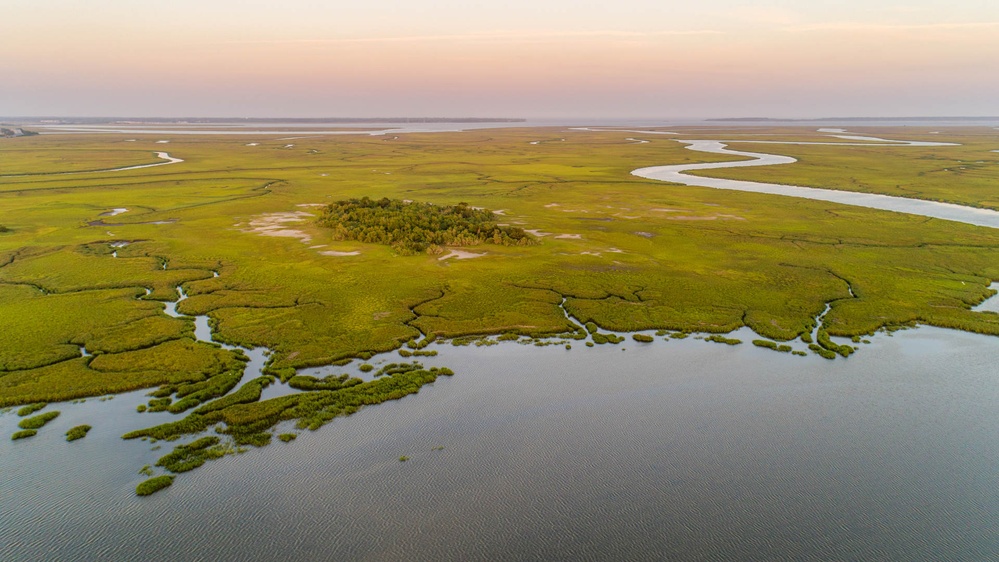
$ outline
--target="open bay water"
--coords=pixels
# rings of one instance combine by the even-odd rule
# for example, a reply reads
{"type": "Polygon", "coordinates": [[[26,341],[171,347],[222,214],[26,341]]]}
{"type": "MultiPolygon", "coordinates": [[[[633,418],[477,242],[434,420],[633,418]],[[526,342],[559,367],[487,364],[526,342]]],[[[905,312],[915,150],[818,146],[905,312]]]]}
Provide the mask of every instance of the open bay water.
{"type": "MultiPolygon", "coordinates": [[[[134,411],[144,392],[129,393],[105,402],[49,405],[63,414],[28,441],[0,440],[0,549],[3,560],[496,560],[565,559],[627,560],[989,560],[999,555],[999,338],[934,328],[920,328],[877,337],[848,359],[801,358],[753,347],[746,329],[732,335],[748,342],[736,347],[696,340],[565,348],[504,344],[484,348],[436,346],[441,356],[422,359],[427,366],[446,365],[455,371],[412,396],[365,409],[297,439],[215,461],[177,477],[173,486],[144,499],[134,495],[138,469],[169,451],[170,444],[120,440],[120,434],[155,421],[134,411]],[[95,426],[86,439],[67,444],[63,432],[82,422],[95,426]]],[[[9,413],[0,416],[0,433],[12,434],[19,418],[9,413]]]]}

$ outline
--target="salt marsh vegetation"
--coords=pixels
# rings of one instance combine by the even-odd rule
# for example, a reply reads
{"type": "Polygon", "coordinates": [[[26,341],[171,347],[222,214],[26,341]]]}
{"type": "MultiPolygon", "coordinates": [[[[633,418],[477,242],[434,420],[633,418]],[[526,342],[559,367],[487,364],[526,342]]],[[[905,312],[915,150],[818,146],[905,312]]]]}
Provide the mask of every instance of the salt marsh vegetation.
{"type": "MultiPolygon", "coordinates": [[[[823,358],[845,358],[856,350],[839,338],[865,338],[881,330],[924,324],[999,336],[999,315],[973,308],[995,292],[988,287],[999,278],[999,230],[843,205],[675,185],[631,176],[637,166],[729,161],[732,156],[691,152],[665,135],[646,134],[640,144],[615,131],[499,129],[458,133],[402,134],[390,144],[368,136],[310,137],[289,148],[270,140],[253,147],[226,137],[175,138],[170,145],[173,165],[143,168],[157,139],[143,134],[127,145],[117,134],[46,135],[0,141],[1,171],[0,196],[8,229],[0,238],[0,407],[16,406],[31,426],[47,403],[151,388],[148,403],[140,406],[129,438],[175,439],[215,431],[221,442],[169,458],[163,466],[189,467],[246,446],[266,445],[279,422],[313,430],[363,407],[411,395],[451,371],[412,363],[381,365],[380,353],[433,357],[432,341],[485,347],[503,339],[528,345],[619,344],[630,334],[637,343],[659,338],[682,339],[693,333],[724,344],[739,341],[724,334],[747,327],[760,336],[753,345],[787,354],[798,339],[823,358]],[[253,225],[272,213],[294,214],[296,236],[260,236],[253,225]],[[303,368],[348,364],[359,359],[372,362],[325,377],[298,374],[303,368]],[[261,376],[245,377],[249,357],[237,347],[267,349],[261,376]],[[480,258],[440,260],[441,253],[468,251],[480,258]],[[531,146],[530,141],[551,136],[566,140],[531,146]]],[[[999,140],[996,131],[953,129],[933,137],[959,146],[773,146],[767,150],[797,156],[801,162],[776,168],[712,171],[720,176],[781,178],[787,182],[951,201],[986,208],[995,207],[986,187],[999,180],[999,156],[982,148],[999,140]]],[[[774,140],[817,140],[814,130],[769,131],[774,140]]],[[[718,136],[716,131],[689,130],[683,137],[718,136]]]]}

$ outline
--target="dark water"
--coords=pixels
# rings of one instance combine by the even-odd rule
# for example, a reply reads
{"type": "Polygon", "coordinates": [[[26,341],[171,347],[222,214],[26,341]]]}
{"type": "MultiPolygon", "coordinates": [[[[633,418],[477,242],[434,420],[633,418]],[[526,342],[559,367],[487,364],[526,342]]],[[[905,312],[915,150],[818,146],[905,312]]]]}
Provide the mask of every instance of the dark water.
{"type": "Polygon", "coordinates": [[[147,498],[135,498],[136,470],[164,454],[147,443],[121,441],[120,434],[153,419],[134,413],[142,393],[56,406],[64,413],[32,439],[9,442],[17,419],[11,412],[0,417],[0,559],[13,560],[523,560],[527,559],[836,560],[986,560],[999,558],[999,338],[923,328],[880,337],[847,361],[794,357],[744,345],[734,347],[691,340],[580,349],[538,348],[508,344],[483,348],[441,348],[441,356],[424,362],[451,366],[456,373],[405,399],[372,407],[299,438],[217,461],[178,477],[172,487],[147,498]],[[86,439],[66,444],[62,433],[81,422],[95,426],[86,439]]]}

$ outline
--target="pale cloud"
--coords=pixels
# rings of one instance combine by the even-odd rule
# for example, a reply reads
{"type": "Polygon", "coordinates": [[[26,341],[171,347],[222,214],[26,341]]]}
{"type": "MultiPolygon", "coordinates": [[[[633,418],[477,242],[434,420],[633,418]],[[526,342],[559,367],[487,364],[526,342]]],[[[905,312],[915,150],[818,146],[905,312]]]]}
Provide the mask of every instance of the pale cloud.
{"type": "Polygon", "coordinates": [[[823,31],[873,32],[908,31],[992,30],[999,27],[999,22],[947,22],[912,24],[872,23],[860,22],[831,22],[825,23],[791,26],[784,28],[789,31],[800,32],[823,31]]]}
{"type": "Polygon", "coordinates": [[[725,35],[724,31],[708,29],[696,30],[673,30],[649,32],[614,30],[568,31],[522,31],[518,30],[483,32],[460,34],[366,37],[315,38],[232,41],[218,42],[214,44],[348,44],[371,43],[421,43],[444,42],[531,42],[582,39],[637,40],[653,40],[672,37],[725,35]]]}

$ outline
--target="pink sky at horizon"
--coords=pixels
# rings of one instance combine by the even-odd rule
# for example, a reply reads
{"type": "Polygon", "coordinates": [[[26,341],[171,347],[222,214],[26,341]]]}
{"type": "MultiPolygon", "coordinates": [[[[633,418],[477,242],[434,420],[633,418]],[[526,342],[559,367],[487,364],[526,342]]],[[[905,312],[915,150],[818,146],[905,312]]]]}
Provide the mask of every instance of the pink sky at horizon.
{"type": "Polygon", "coordinates": [[[53,0],[44,7],[18,0],[0,11],[8,25],[0,36],[0,115],[263,116],[305,117],[312,116],[707,117],[755,116],[806,117],[858,115],[997,115],[999,106],[999,5],[965,1],[963,10],[932,0],[903,4],[849,1],[816,3],[807,9],[791,2],[754,3],[718,0],[706,8],[642,0],[626,0],[609,9],[592,2],[554,0],[543,4],[512,0],[502,12],[447,0],[401,1],[396,12],[299,0],[282,10],[257,1],[212,3],[209,7],[187,0],[153,8],[120,0],[82,4],[53,0]]]}

